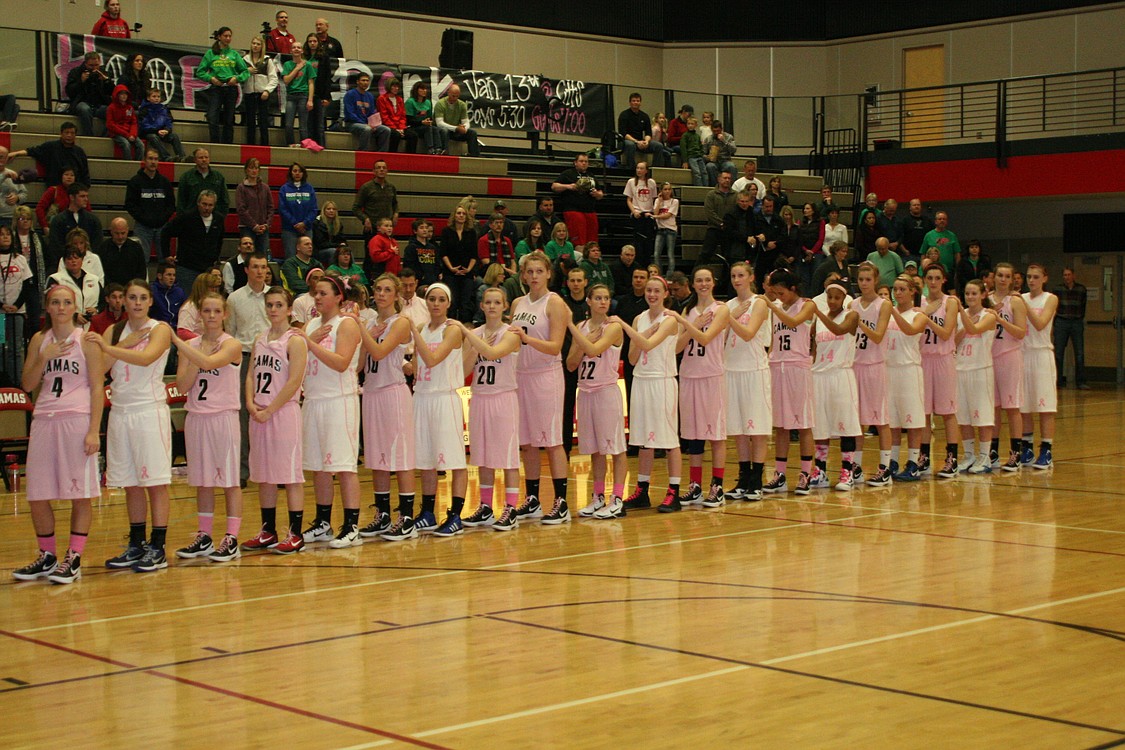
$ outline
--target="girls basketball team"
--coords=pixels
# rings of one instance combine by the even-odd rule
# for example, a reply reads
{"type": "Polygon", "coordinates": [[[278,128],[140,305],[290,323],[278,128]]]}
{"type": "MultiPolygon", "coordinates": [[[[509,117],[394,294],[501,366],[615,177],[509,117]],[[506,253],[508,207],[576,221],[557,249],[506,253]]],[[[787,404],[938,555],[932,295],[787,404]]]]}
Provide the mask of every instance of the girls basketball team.
{"type": "Polygon", "coordinates": [[[669,481],[659,512],[786,492],[790,434],[798,434],[800,466],[795,493],[830,487],[826,464],[828,440],[839,439],[842,463],[836,489],[914,481],[930,473],[930,427],[934,414],[943,417],[947,446],[937,477],[1050,468],[1057,397],[1050,330],[1058,299],[1044,289],[1046,269],[1030,265],[1027,294],[1011,292],[1012,266],[998,263],[994,291],[969,281],[964,303],[944,293],[945,271],[937,263],[926,270],[924,300],[905,276],[880,289],[876,267],[862,263],[854,301],[841,284],[828,284],[822,303],[801,297],[796,274],[775,270],[757,295],[751,265],[736,262],[729,272],[735,295],[724,304],[715,300],[713,270],[704,266],[693,271],[694,305],[680,314],[670,309],[668,282],[654,274],[644,287],[646,310],[629,321],[610,314],[610,289],[598,283],[588,288],[589,319],[575,324],[564,301],[548,289],[554,264],[538,250],[522,261],[525,295],[510,301],[501,287],[486,290],[480,303],[485,323],[474,329],[449,318],[452,290],[438,282],[425,292],[430,322],[416,330],[401,312],[399,278],[386,273],[373,282],[374,310],[357,311],[345,279],[325,274],[310,289],[316,311],[304,329],[291,327],[292,296],[279,286],[264,294],[269,328],[258,337],[245,374],[238,342],[223,331],[227,304],[216,294],[201,301],[202,336],[187,342],[148,315],[153,301],[148,284],[136,279],[126,289],[126,317],[103,335],[82,332],[74,292],[57,285],[46,292],[47,325],[31,341],[21,384],[37,395],[30,437],[27,494],[40,554],[12,575],[19,580],[77,581],[98,483],[97,464],[105,372],[112,380],[107,439],[107,484],[125,488],[129,543],[106,567],[144,572],[165,568],[171,462],[171,423],[162,373],[172,345],[180,351],[177,386],[188,394],[185,436],[189,483],[197,492],[198,531],[176,556],[226,562],[249,550],[290,554],[316,542],[343,549],[374,538],[394,543],[424,534],[453,537],[474,526],[506,533],[533,519],[547,526],[569,523],[566,453],[562,444],[563,365],[578,373],[578,450],[592,456],[593,496],[578,516],[610,520],[651,505],[650,483],[657,450],[666,451],[669,481]],[[250,414],[250,472],[259,489],[261,530],[239,546],[242,500],[238,475],[240,386],[250,414]],[[639,452],[636,490],[626,497],[625,418],[616,376],[625,339],[633,368],[628,441],[639,452]],[[463,518],[467,480],[459,387],[471,377],[470,458],[480,471],[479,503],[463,518]],[[376,516],[361,526],[358,463],[361,423],[365,434],[365,466],[372,471],[376,516]],[[69,550],[58,557],[51,500],[72,502],[69,550]],[[439,471],[452,480],[452,506],[440,525],[434,515],[439,471]],[[729,493],[723,487],[727,436],[734,436],[740,475],[729,493]],[[866,427],[878,434],[878,461],[864,480],[862,443],[866,427]],[[312,472],[317,515],[303,533],[304,471],[312,472]],[[214,545],[215,489],[226,495],[226,531],[214,545]],[[541,449],[546,450],[554,501],[541,505],[541,449]],[[279,534],[275,515],[279,487],[286,489],[289,523],[279,534]],[[339,482],[344,509],[340,530],[332,527],[334,480],[339,482]],[[1011,448],[1005,461],[999,454],[999,429],[1006,414],[1011,448]],[[768,481],[763,477],[770,433],[774,436],[775,471],[768,481]],[[391,520],[390,474],[398,476],[398,514],[391,520]],[[688,486],[681,493],[681,449],[689,456],[688,486]],[[415,470],[421,471],[422,508],[415,514],[415,470]],[[711,447],[711,480],[703,489],[703,456],[711,447]],[[503,503],[494,508],[497,470],[503,470],[503,503]],[[574,342],[565,364],[560,353],[568,330],[574,342]],[[1042,435],[1037,456],[1032,441],[1036,414],[1042,435]],[[900,439],[907,433],[908,457],[900,469],[900,439]],[[520,505],[518,480],[522,458],[526,495],[520,505]],[[404,372],[413,369],[413,392],[404,372]]]}

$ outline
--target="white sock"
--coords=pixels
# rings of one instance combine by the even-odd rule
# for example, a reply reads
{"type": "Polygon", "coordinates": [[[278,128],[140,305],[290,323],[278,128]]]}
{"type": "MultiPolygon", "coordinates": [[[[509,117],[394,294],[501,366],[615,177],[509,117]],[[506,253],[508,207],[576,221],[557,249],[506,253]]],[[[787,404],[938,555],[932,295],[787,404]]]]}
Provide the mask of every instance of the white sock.
{"type": "Polygon", "coordinates": [[[862,468],[862,460],[863,450],[856,450],[853,454],[853,470],[857,468],[862,468]]]}
{"type": "Polygon", "coordinates": [[[879,456],[880,468],[886,468],[890,466],[891,455],[892,451],[888,450],[879,450],[879,456]]]}
{"type": "Polygon", "coordinates": [[[919,463],[920,453],[920,449],[912,449],[908,448],[908,461],[913,462],[917,465],[919,463]]]}
{"type": "Polygon", "coordinates": [[[896,463],[900,463],[900,445],[897,444],[892,446],[890,453],[892,461],[896,463]]]}
{"type": "Polygon", "coordinates": [[[966,459],[970,458],[974,455],[976,444],[975,439],[962,440],[963,448],[963,454],[966,459]]]}

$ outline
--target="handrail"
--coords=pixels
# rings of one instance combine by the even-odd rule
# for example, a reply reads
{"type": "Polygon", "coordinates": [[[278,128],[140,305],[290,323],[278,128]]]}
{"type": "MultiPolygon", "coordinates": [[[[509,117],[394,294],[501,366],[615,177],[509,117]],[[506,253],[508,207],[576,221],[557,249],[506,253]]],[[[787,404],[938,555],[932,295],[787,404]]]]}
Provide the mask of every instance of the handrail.
{"type": "Polygon", "coordinates": [[[877,96],[884,96],[933,90],[946,90],[958,87],[969,87],[995,85],[1003,82],[1008,84],[1026,81],[1035,81],[1048,78],[1070,77],[1078,75],[1089,75],[1112,72],[1125,72],[1125,66],[1112,67],[1068,72],[991,79],[953,84],[947,84],[907,89],[880,90],[877,96]]]}

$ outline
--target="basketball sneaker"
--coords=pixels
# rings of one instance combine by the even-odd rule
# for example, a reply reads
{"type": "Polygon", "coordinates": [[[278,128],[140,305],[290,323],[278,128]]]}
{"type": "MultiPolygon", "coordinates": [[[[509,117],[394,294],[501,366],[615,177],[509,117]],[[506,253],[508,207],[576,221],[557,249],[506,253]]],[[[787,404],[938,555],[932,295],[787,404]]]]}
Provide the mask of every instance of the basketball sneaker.
{"type": "Polygon", "coordinates": [[[57,584],[69,584],[81,578],[80,556],[72,550],[68,550],[63,562],[54,569],[47,577],[50,582],[57,584]]]}
{"type": "Polygon", "coordinates": [[[333,549],[342,549],[355,546],[359,546],[363,544],[363,539],[360,534],[359,527],[355,524],[349,524],[342,527],[338,535],[328,542],[328,546],[333,549]]]}
{"type": "Polygon", "coordinates": [[[266,549],[273,549],[279,543],[279,539],[276,533],[269,531],[263,526],[258,535],[242,544],[243,551],[258,551],[266,549]]]}
{"type": "Polygon", "coordinates": [[[788,492],[786,475],[775,471],[774,477],[762,487],[761,492],[764,494],[784,494],[788,492]]]}
{"type": "Polygon", "coordinates": [[[437,527],[436,518],[432,512],[427,511],[422,513],[414,519],[414,528],[420,534],[431,534],[437,527]]]}
{"type": "Polygon", "coordinates": [[[667,513],[678,512],[682,510],[682,505],[679,497],[670,487],[667,491],[664,499],[657,509],[661,513],[667,513]]]}
{"type": "Polygon", "coordinates": [[[535,495],[531,495],[526,498],[524,503],[516,508],[516,515],[522,519],[532,519],[541,518],[543,514],[542,508],[539,500],[535,495]]]}
{"type": "Polygon", "coordinates": [[[835,486],[835,490],[840,491],[850,491],[855,487],[854,482],[853,473],[847,469],[841,469],[840,477],[835,486]]]}
{"type": "Polygon", "coordinates": [[[1053,464],[1053,458],[1051,448],[1044,446],[1041,449],[1038,457],[1031,467],[1036,470],[1045,470],[1051,468],[1053,464]]]}
{"type": "Polygon", "coordinates": [[[518,527],[519,522],[518,509],[512,506],[506,505],[500,516],[491,525],[492,530],[499,532],[509,532],[518,527]]]}
{"type": "Polygon", "coordinates": [[[121,569],[130,568],[145,555],[145,544],[139,546],[129,545],[120,555],[106,560],[105,566],[114,569],[121,569]]]}
{"type": "Polygon", "coordinates": [[[828,489],[832,486],[828,477],[826,471],[816,468],[809,480],[808,485],[808,489],[828,489]]]}
{"type": "Polygon", "coordinates": [[[916,482],[920,480],[921,476],[919,466],[913,461],[908,460],[902,472],[894,475],[893,479],[897,482],[916,482]]]}
{"type": "Polygon", "coordinates": [[[176,556],[185,559],[190,559],[209,555],[214,549],[213,543],[211,537],[200,530],[193,541],[187,546],[176,551],[176,556]]]}
{"type": "Polygon", "coordinates": [[[866,481],[862,467],[858,466],[854,466],[852,472],[852,478],[853,486],[862,486],[866,481]]]}
{"type": "Polygon", "coordinates": [[[997,451],[990,450],[988,454],[991,469],[998,469],[1002,466],[999,455],[997,451]]]}
{"type": "Polygon", "coordinates": [[[637,486],[633,493],[623,500],[624,507],[629,510],[635,510],[651,508],[651,501],[647,490],[637,486]]]}
{"type": "Polygon", "coordinates": [[[615,496],[610,503],[606,505],[595,513],[594,518],[602,520],[614,519],[624,517],[627,511],[621,498],[615,496]]]}
{"type": "Polygon", "coordinates": [[[391,528],[391,519],[389,513],[379,512],[373,520],[373,521],[359,530],[360,537],[365,538],[372,538],[380,536],[391,528]]]}
{"type": "Polygon", "coordinates": [[[932,475],[932,470],[929,456],[924,454],[919,456],[919,460],[917,466],[919,477],[929,476],[932,475]]]}
{"type": "Polygon", "coordinates": [[[942,469],[936,474],[940,478],[953,478],[957,476],[960,471],[957,458],[951,454],[948,454],[942,469]]]}
{"type": "Polygon", "coordinates": [[[876,487],[887,486],[892,483],[892,473],[889,467],[881,466],[878,471],[874,476],[867,480],[866,485],[876,487]]]}
{"type": "Polygon", "coordinates": [[[153,572],[157,570],[166,569],[168,565],[164,549],[162,548],[147,546],[143,557],[132,565],[132,570],[138,573],[153,572]]]}
{"type": "Polygon", "coordinates": [[[695,504],[701,504],[703,498],[701,486],[695,483],[690,483],[686,492],[678,497],[679,503],[683,506],[687,506],[695,504]]]}
{"type": "Polygon", "coordinates": [[[279,542],[272,550],[275,554],[287,555],[296,553],[303,549],[305,545],[303,537],[299,534],[291,533],[287,538],[279,542]]]}
{"type": "Polygon", "coordinates": [[[496,520],[491,507],[482,504],[478,506],[470,516],[461,520],[463,526],[470,527],[489,526],[493,524],[496,520]]]}
{"type": "Polygon", "coordinates": [[[725,496],[722,484],[712,483],[708,495],[700,503],[705,507],[712,508],[724,506],[725,502],[725,496]]]}
{"type": "Polygon", "coordinates": [[[320,522],[314,522],[303,534],[303,539],[306,544],[310,544],[331,541],[334,537],[334,532],[330,524],[325,520],[320,522]]]}
{"type": "Polygon", "coordinates": [[[798,495],[806,495],[810,494],[810,477],[807,472],[801,471],[799,475],[798,482],[794,492],[798,495]]]}
{"type": "Polygon", "coordinates": [[[1033,451],[1030,445],[1022,448],[1019,457],[1021,466],[1030,466],[1036,459],[1033,451]]]}
{"type": "Polygon", "coordinates": [[[545,525],[558,525],[567,523],[571,520],[566,500],[563,498],[556,498],[555,502],[550,512],[541,517],[541,523],[545,525]]]}
{"type": "Polygon", "coordinates": [[[400,515],[388,531],[381,536],[382,540],[391,542],[417,538],[418,534],[415,528],[413,520],[408,516],[400,515]]]}
{"type": "Polygon", "coordinates": [[[228,562],[240,558],[241,554],[239,548],[237,540],[234,535],[226,534],[222,539],[219,546],[206,556],[213,562],[228,562]]]}
{"type": "Polygon", "coordinates": [[[445,521],[432,532],[433,536],[441,538],[447,538],[462,534],[464,529],[461,518],[450,509],[447,513],[445,521]]]}
{"type": "Polygon", "coordinates": [[[1020,468],[1020,460],[1019,453],[1014,451],[1010,451],[1008,460],[1002,465],[1000,467],[1003,471],[1010,472],[1017,472],[1020,468]]]}
{"type": "Polygon", "coordinates": [[[579,516],[583,518],[592,518],[598,512],[606,507],[605,496],[603,494],[594,495],[590,503],[579,511],[579,516]]]}
{"type": "Polygon", "coordinates": [[[899,462],[892,459],[889,466],[889,471],[892,476],[898,474],[900,469],[899,462]]]}
{"type": "Polygon", "coordinates": [[[23,581],[30,581],[50,576],[58,566],[58,561],[56,555],[50,552],[41,550],[38,557],[33,563],[13,571],[12,575],[16,580],[23,581]]]}

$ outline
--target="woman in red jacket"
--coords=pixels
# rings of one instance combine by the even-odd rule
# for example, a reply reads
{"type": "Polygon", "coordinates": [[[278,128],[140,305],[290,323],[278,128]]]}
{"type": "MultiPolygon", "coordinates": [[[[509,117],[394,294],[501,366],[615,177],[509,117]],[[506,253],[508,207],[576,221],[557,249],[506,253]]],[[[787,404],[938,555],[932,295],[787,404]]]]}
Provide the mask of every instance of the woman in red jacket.
{"type": "Polygon", "coordinates": [[[378,97],[376,101],[376,107],[381,117],[382,124],[391,130],[389,143],[387,151],[396,153],[407,126],[407,121],[404,102],[402,95],[402,85],[400,80],[392,77],[387,83],[385,93],[378,97]]]}

